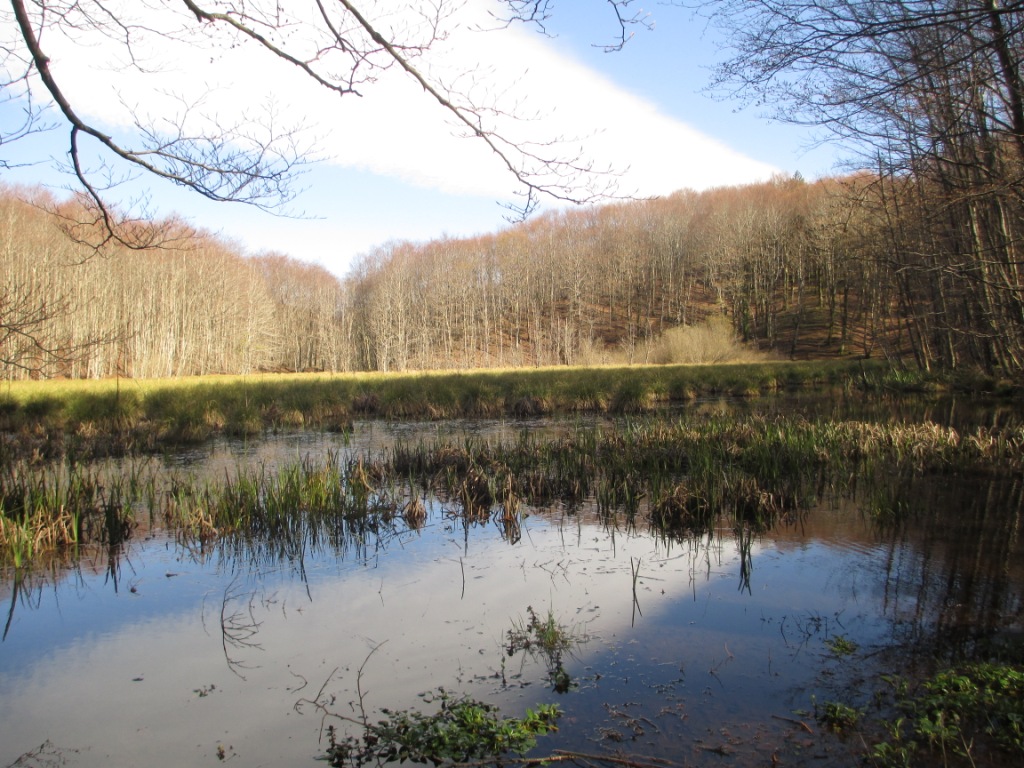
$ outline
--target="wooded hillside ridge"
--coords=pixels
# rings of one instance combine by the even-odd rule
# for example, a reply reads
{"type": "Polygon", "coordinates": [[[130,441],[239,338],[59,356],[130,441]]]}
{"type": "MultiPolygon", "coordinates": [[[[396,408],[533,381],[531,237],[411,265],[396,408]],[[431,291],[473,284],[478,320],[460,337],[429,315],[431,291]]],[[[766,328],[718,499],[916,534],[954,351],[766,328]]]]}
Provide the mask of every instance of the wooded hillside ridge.
{"type": "MultiPolygon", "coordinates": [[[[764,183],[552,212],[484,237],[385,244],[360,258],[345,278],[279,254],[246,255],[235,244],[171,218],[151,223],[161,229],[162,248],[135,250],[113,246],[98,255],[70,241],[42,209],[59,208],[43,190],[0,188],[1,362],[5,378],[142,378],[280,371],[400,371],[599,364],[722,362],[741,360],[882,357],[927,369],[971,367],[1013,375],[1024,360],[1024,315],[1013,239],[1003,263],[989,258],[972,266],[961,251],[937,238],[949,212],[929,209],[910,180],[862,174],[816,181],[780,176],[764,183]]],[[[1021,206],[1007,206],[1000,227],[1022,228],[1021,206]]]]}

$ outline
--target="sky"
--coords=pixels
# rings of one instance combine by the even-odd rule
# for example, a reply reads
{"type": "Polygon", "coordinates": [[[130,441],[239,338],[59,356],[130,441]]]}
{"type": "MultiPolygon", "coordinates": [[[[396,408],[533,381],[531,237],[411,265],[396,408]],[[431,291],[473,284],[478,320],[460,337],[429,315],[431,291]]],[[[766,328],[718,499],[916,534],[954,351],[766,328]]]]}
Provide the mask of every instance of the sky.
{"type": "MultiPolygon", "coordinates": [[[[159,215],[179,214],[197,227],[216,232],[252,254],[271,251],[319,264],[342,276],[360,256],[390,241],[472,236],[506,228],[516,182],[479,140],[458,136],[448,115],[415,83],[395,69],[360,87],[362,96],[340,96],[323,89],[290,65],[270,58],[253,45],[229,47],[218,38],[171,41],[155,34],[142,47],[144,73],[126,65],[124,51],[108,40],[79,36],[71,40],[48,31],[41,41],[57,80],[83,116],[116,136],[131,136],[132,114],[179,118],[186,103],[192,105],[186,125],[199,129],[209,120],[293,128],[316,161],[305,168],[296,198],[278,214],[239,204],[212,202],[156,179],[137,179],[111,194],[116,199],[146,198],[159,215]]],[[[488,13],[496,8],[490,0],[468,0],[445,22],[449,34],[420,64],[521,119],[500,124],[514,136],[540,142],[562,139],[561,153],[587,157],[596,168],[608,170],[620,197],[651,197],[675,191],[745,183],[796,172],[811,180],[834,171],[838,153],[808,130],[769,121],[754,108],[705,95],[712,65],[722,58],[714,32],[685,8],[652,5],[647,26],[633,26],[634,36],[620,52],[602,50],[619,33],[613,12],[604,0],[556,0],[545,34],[522,24],[502,29],[488,13]]],[[[61,128],[1,148],[0,159],[35,162],[0,175],[8,183],[44,184],[59,190],[72,182],[52,169],[67,153],[67,131],[61,128]]],[[[398,7],[412,0],[381,0],[377,6],[361,4],[389,24],[409,19],[398,7]]],[[[17,119],[18,101],[0,102],[0,125],[17,119]]],[[[182,21],[155,16],[144,20],[153,28],[182,21]]],[[[549,199],[546,208],[565,205],[549,199]]]]}

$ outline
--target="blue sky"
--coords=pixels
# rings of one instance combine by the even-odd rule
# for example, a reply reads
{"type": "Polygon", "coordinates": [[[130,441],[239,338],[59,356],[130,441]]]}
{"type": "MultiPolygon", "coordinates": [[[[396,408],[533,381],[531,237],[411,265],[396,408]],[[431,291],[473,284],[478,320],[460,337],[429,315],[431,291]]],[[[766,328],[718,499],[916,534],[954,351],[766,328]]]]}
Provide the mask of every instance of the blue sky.
{"type": "MultiPolygon", "coordinates": [[[[321,264],[340,276],[358,255],[390,240],[420,240],[487,233],[507,226],[501,200],[508,200],[516,185],[476,141],[452,137],[445,115],[414,85],[389,74],[365,88],[363,99],[339,98],[297,80],[277,62],[244,58],[243,53],[210,48],[197,57],[193,48],[152,48],[154,75],[132,75],[102,56],[108,48],[68,43],[51,35],[46,41],[55,74],[88,118],[114,131],[125,129],[124,103],[156,115],[169,108],[159,95],[199,87],[203,100],[223,118],[272,103],[280,118],[306,130],[323,161],[310,167],[299,183],[304,190],[290,207],[294,217],[276,216],[245,205],[212,203],[161,182],[143,180],[124,194],[146,193],[159,214],[179,213],[197,226],[218,232],[252,253],[271,250],[321,264]]],[[[815,178],[833,170],[836,152],[827,146],[810,149],[814,136],[808,130],[771,122],[736,103],[713,100],[702,93],[718,55],[716,36],[686,9],[658,5],[649,10],[654,29],[635,28],[635,37],[620,52],[606,53],[595,45],[613,40],[618,27],[604,0],[557,0],[546,38],[521,26],[502,31],[479,31],[489,0],[469,0],[462,16],[453,18],[451,38],[432,63],[442,71],[472,73],[480,87],[491,85],[524,114],[538,116],[515,127],[536,140],[565,135],[568,152],[584,151],[599,166],[611,166],[621,172],[620,193],[647,196],[756,180],[777,171],[815,178]]],[[[8,159],[59,159],[66,151],[67,133],[60,130],[6,150],[8,159]]],[[[66,184],[46,162],[2,175],[7,182],[66,184]]],[[[0,120],[10,121],[15,104],[0,104],[0,120]]]]}

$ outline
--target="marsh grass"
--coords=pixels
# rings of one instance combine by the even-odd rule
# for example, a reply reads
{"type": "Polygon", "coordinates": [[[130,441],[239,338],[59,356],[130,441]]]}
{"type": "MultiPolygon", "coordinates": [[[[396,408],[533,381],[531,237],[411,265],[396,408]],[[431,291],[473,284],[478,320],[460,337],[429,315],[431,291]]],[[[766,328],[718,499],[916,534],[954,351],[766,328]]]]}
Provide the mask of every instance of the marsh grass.
{"type": "Polygon", "coordinates": [[[824,499],[857,495],[880,524],[896,526],[909,510],[894,479],[933,474],[1009,471],[1024,469],[1024,427],[961,432],[934,424],[873,423],[756,416],[706,416],[690,413],[672,420],[644,416],[572,428],[558,437],[538,437],[526,430],[508,439],[400,443],[377,456],[306,458],[274,469],[241,467],[219,479],[174,478],[166,492],[156,493],[154,482],[129,472],[102,478],[79,462],[36,465],[26,460],[5,464],[0,479],[4,557],[21,565],[43,551],[72,548],[84,538],[117,542],[129,537],[137,510],[164,521],[186,547],[243,546],[262,556],[300,556],[308,540],[338,548],[361,546],[367,535],[392,536],[399,522],[410,528],[428,523],[426,495],[439,499],[443,512],[471,524],[494,522],[510,541],[519,541],[521,518],[531,510],[556,504],[571,512],[590,503],[604,524],[629,529],[645,524],[669,539],[699,538],[724,528],[759,533],[824,499]]]}
{"type": "Polygon", "coordinates": [[[57,551],[78,545],[77,519],[70,513],[61,509],[50,515],[27,516],[20,519],[14,516],[8,516],[4,510],[0,508],[0,545],[6,558],[17,568],[21,568],[44,553],[57,551]]]}
{"type": "MultiPolygon", "coordinates": [[[[718,365],[654,365],[371,374],[255,374],[247,376],[211,376],[164,380],[46,381],[6,382],[0,400],[0,429],[18,437],[5,450],[38,451],[45,438],[48,454],[105,455],[153,450],[162,445],[197,443],[219,434],[253,437],[267,431],[306,429],[343,432],[351,429],[353,417],[393,419],[440,419],[460,417],[533,417],[546,414],[582,412],[641,414],[668,402],[685,402],[702,395],[752,396],[808,386],[875,389],[918,388],[922,375],[897,370],[879,361],[827,362],[767,362],[718,365]]],[[[931,389],[941,385],[939,378],[929,379],[931,389]]]]}
{"type": "Polygon", "coordinates": [[[300,546],[311,524],[342,524],[346,521],[373,516],[393,517],[399,509],[398,503],[381,488],[382,475],[375,465],[365,463],[362,459],[342,463],[336,454],[330,453],[321,462],[306,458],[271,471],[264,467],[240,469],[219,483],[180,480],[172,487],[164,514],[167,523],[183,540],[203,542],[227,536],[250,538],[291,546],[300,546]]]}
{"type": "Polygon", "coordinates": [[[81,544],[101,543],[115,546],[129,538],[136,524],[134,504],[144,497],[153,500],[151,488],[134,470],[106,478],[97,471],[76,463],[61,463],[40,467],[21,462],[13,462],[0,468],[0,561],[22,568],[41,558],[73,551],[81,544]]]}
{"type": "MultiPolygon", "coordinates": [[[[1005,471],[1020,467],[1024,461],[1024,428],[997,430],[981,428],[966,433],[933,424],[875,424],[852,421],[812,421],[794,418],[684,416],[675,421],[648,419],[572,430],[561,437],[538,439],[524,431],[514,439],[494,443],[450,442],[399,444],[383,462],[394,475],[420,477],[425,486],[459,505],[467,517],[484,518],[500,504],[543,506],[557,501],[571,508],[591,500],[602,519],[611,522],[620,516],[633,525],[644,515],[660,531],[673,535],[704,534],[725,520],[735,527],[763,530],[824,498],[841,497],[857,489],[869,501],[876,486],[885,491],[894,476],[932,473],[1005,471]]],[[[888,513],[899,512],[889,503],[888,513]]]]}

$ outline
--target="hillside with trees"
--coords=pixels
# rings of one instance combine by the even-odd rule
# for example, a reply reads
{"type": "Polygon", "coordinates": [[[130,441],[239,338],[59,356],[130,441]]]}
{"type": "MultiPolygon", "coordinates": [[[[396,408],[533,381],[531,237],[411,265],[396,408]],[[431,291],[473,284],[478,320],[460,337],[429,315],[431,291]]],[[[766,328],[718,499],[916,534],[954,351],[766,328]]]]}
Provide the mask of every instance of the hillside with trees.
{"type": "Polygon", "coordinates": [[[3,320],[0,354],[6,377],[145,377],[289,370],[411,370],[629,362],[644,363],[717,361],[730,352],[730,338],[777,359],[852,356],[900,358],[924,368],[970,366],[1013,371],[1020,369],[1022,330],[1018,292],[939,266],[940,251],[921,247],[934,236],[918,185],[864,175],[813,182],[781,177],[766,183],[553,212],[490,235],[469,239],[386,244],[361,257],[344,278],[279,254],[246,255],[234,244],[174,220],[153,222],[161,247],[140,249],[114,245],[100,254],[69,239],[48,211],[64,207],[38,190],[5,189],[0,197],[3,320]],[[711,343],[684,339],[689,328],[717,329],[711,343]]]}
{"type": "Polygon", "coordinates": [[[350,366],[349,343],[344,335],[346,286],[323,268],[275,255],[245,258],[236,245],[171,219],[150,224],[159,231],[160,247],[136,249],[116,244],[99,254],[90,246],[72,241],[50,210],[64,211],[76,203],[58,204],[43,192],[5,189],[0,194],[0,358],[6,378],[51,377],[95,378],[117,376],[152,377],[307,368],[342,371],[350,366]]]}
{"type": "Polygon", "coordinates": [[[798,179],[779,179],[771,183],[702,193],[681,192],[667,198],[552,213],[495,235],[469,240],[387,245],[362,260],[350,276],[361,364],[376,369],[577,364],[595,362],[654,362],[652,342],[674,328],[704,324],[709,318],[727,318],[739,338],[756,348],[785,356],[829,355],[848,352],[872,353],[887,329],[869,327],[873,303],[883,300],[862,290],[866,278],[848,240],[834,225],[849,182],[807,184],[798,179]],[[810,326],[825,324],[811,339],[810,326]]]}

